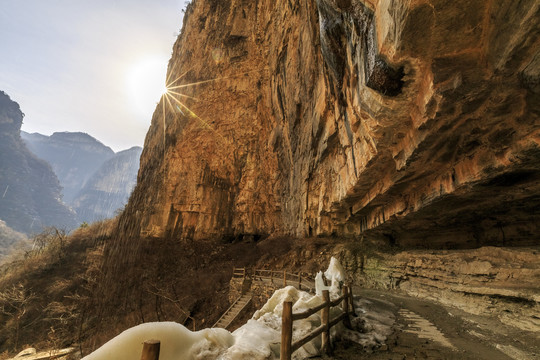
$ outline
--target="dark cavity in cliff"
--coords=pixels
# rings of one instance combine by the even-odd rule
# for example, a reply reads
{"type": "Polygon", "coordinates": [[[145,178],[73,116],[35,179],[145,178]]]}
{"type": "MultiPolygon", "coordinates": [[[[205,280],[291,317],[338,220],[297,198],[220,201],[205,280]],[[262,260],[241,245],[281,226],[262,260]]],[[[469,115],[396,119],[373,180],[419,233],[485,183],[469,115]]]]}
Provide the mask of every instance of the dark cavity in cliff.
{"type": "Polygon", "coordinates": [[[387,96],[396,96],[402,92],[404,72],[402,66],[394,66],[388,63],[378,52],[377,47],[376,32],[373,12],[364,5],[359,3],[352,5],[346,1],[339,2],[337,6],[328,0],[316,0],[319,14],[320,38],[323,57],[338,90],[341,90],[347,61],[347,54],[349,54],[354,67],[358,71],[355,75],[360,77],[365,85],[387,96]]]}

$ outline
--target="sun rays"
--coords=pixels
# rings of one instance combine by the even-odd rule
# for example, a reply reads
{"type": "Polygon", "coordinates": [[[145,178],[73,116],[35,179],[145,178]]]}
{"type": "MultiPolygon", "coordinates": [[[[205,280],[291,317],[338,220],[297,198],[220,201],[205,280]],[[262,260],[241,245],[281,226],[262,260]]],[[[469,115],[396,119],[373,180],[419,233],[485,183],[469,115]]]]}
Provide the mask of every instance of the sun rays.
{"type": "Polygon", "coordinates": [[[189,83],[179,84],[181,81],[192,69],[191,67],[174,80],[172,82],[170,77],[172,72],[167,76],[166,85],[161,101],[162,105],[163,127],[163,137],[164,155],[165,157],[166,141],[166,132],[167,128],[166,124],[167,110],[174,114],[179,112],[179,113],[188,118],[197,120],[203,128],[207,128],[218,136],[218,138],[228,144],[232,141],[227,139],[211,125],[211,123],[200,116],[191,108],[186,104],[187,100],[195,102],[200,102],[198,98],[182,93],[181,90],[194,86],[207,84],[222,80],[235,78],[257,72],[264,71],[266,68],[254,70],[228,76],[219,77],[211,79],[198,81],[189,83]]]}

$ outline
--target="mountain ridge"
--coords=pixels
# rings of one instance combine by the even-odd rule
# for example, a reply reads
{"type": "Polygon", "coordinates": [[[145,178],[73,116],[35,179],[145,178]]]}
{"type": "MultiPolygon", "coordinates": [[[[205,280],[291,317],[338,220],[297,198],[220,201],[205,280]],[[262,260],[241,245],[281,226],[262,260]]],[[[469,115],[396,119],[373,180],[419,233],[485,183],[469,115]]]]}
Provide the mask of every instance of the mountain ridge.
{"type": "Polygon", "coordinates": [[[19,133],[23,118],[23,114],[18,104],[9,97],[5,92],[0,91],[0,167],[2,171],[0,175],[0,187],[2,191],[2,196],[0,200],[0,218],[11,228],[19,232],[28,233],[39,232],[43,226],[55,226],[71,228],[75,226],[75,215],[61,200],[61,190],[58,179],[48,163],[38,158],[28,150],[19,133]]]}
{"type": "Polygon", "coordinates": [[[142,151],[142,147],[134,146],[116,153],[110,148],[89,134],[82,132],[69,132],[55,132],[49,136],[38,133],[31,133],[21,132],[21,136],[33,153],[49,162],[58,175],[61,184],[64,188],[63,192],[65,202],[74,208],[77,214],[78,223],[97,221],[114,216],[116,211],[124,206],[134,185],[137,174],[139,157],[142,151]],[[95,189],[98,183],[106,184],[109,180],[110,192],[103,188],[95,189]]]}

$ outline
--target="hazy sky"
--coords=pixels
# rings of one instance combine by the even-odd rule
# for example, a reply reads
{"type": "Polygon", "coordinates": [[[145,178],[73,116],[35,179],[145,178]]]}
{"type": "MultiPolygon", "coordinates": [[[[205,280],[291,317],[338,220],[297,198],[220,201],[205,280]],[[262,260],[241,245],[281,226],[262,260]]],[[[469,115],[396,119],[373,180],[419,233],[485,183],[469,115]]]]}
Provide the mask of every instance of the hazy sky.
{"type": "Polygon", "coordinates": [[[166,66],[172,52],[172,46],[181,28],[185,0],[0,0],[0,88],[19,104],[25,115],[22,129],[28,132],[37,132],[48,135],[56,131],[85,131],[116,151],[136,145],[142,145],[151,120],[152,113],[164,87],[166,66]]]}

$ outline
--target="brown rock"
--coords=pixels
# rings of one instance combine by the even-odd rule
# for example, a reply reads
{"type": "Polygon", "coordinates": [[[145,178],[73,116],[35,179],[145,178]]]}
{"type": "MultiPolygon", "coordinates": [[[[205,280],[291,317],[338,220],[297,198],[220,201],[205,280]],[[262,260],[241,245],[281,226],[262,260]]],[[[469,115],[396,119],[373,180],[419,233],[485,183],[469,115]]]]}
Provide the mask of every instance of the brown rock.
{"type": "Polygon", "coordinates": [[[419,1],[302,0],[298,2],[265,0],[255,2],[239,0],[223,1],[197,0],[188,7],[182,31],[174,47],[168,70],[170,94],[158,104],[146,139],[137,186],[123,217],[123,230],[131,236],[171,236],[179,239],[224,236],[232,240],[245,235],[290,234],[299,236],[360,234],[402,246],[473,247],[485,244],[517,245],[538,243],[540,173],[539,67],[538,57],[540,5],[537,1],[507,2],[425,0],[419,1]]]}

